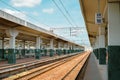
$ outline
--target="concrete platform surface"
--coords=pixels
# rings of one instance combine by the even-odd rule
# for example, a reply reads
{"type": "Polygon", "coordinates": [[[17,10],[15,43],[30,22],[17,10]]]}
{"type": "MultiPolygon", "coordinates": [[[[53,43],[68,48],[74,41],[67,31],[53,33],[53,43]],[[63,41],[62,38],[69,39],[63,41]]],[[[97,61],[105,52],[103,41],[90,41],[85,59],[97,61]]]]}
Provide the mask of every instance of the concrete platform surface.
{"type": "Polygon", "coordinates": [[[98,61],[93,53],[92,53],[89,59],[88,65],[86,69],[85,75],[83,80],[108,80],[107,75],[107,65],[99,65],[98,61]]]}

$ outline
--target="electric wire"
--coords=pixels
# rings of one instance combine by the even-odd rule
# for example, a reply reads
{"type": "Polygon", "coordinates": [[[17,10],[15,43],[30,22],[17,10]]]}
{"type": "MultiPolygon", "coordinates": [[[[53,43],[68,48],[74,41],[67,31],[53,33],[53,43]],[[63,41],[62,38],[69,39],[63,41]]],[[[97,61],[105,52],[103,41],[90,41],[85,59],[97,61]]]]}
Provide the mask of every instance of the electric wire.
{"type": "Polygon", "coordinates": [[[65,18],[72,27],[73,25],[68,18],[64,13],[62,10],[55,1],[56,0],[52,0],[55,5],[65,18]]]}
{"type": "Polygon", "coordinates": [[[69,17],[76,26],[77,27],[78,27],[75,23],[74,19],[72,17],[68,11],[65,7],[65,6],[62,1],[63,0],[59,0],[64,9],[68,15],[69,17]]]}

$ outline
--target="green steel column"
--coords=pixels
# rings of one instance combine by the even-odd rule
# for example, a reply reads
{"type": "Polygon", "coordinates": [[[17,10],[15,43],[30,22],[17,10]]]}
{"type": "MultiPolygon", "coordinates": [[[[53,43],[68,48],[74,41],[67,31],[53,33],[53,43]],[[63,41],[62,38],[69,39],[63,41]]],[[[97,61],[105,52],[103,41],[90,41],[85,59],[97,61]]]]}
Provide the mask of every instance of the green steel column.
{"type": "Polygon", "coordinates": [[[51,49],[48,51],[50,52],[49,56],[52,57],[54,55],[54,51],[55,50],[51,49]]]}
{"type": "Polygon", "coordinates": [[[40,49],[41,56],[45,56],[43,52],[44,49],[40,49]]]}
{"type": "Polygon", "coordinates": [[[75,50],[73,50],[73,53],[75,53],[75,50]]]}
{"type": "Polygon", "coordinates": [[[0,46],[1,46],[0,53],[0,59],[4,59],[4,36],[1,41],[1,45],[0,46]]]}
{"type": "Polygon", "coordinates": [[[108,46],[108,80],[120,80],[120,46],[108,46]]]}
{"type": "Polygon", "coordinates": [[[74,53],[74,50],[72,48],[72,53],[74,53]]]}
{"type": "Polygon", "coordinates": [[[26,52],[25,47],[25,39],[22,44],[21,55],[23,57],[25,57],[25,50],[26,52]]]}
{"type": "Polygon", "coordinates": [[[30,49],[27,49],[26,52],[28,55],[30,51],[30,49]]]}
{"type": "Polygon", "coordinates": [[[41,40],[40,36],[37,36],[36,39],[36,46],[35,53],[35,57],[36,59],[40,59],[41,55],[41,50],[40,48],[41,44],[40,46],[41,42],[40,44],[41,40]]]}
{"type": "Polygon", "coordinates": [[[15,49],[15,54],[19,54],[19,49],[15,49]]]}
{"type": "Polygon", "coordinates": [[[71,53],[73,53],[73,50],[71,48],[71,53]]]}
{"type": "Polygon", "coordinates": [[[11,64],[15,64],[16,62],[16,58],[15,49],[7,49],[8,51],[8,63],[11,64]]]}
{"type": "Polygon", "coordinates": [[[60,48],[59,50],[59,55],[61,55],[62,54],[62,50],[60,48]]]}
{"type": "Polygon", "coordinates": [[[19,56],[20,59],[21,57],[21,50],[19,49],[17,49],[17,53],[19,56]]]}
{"type": "Polygon", "coordinates": [[[93,48],[93,52],[96,57],[96,55],[95,48],[94,50],[93,48]]]}
{"type": "Polygon", "coordinates": [[[58,49],[56,49],[56,54],[58,54],[58,49]]]}
{"type": "Polygon", "coordinates": [[[70,48],[70,53],[72,53],[72,50],[70,48]]]}
{"type": "Polygon", "coordinates": [[[99,58],[99,49],[96,49],[96,56],[98,60],[99,58]]]}
{"type": "Polygon", "coordinates": [[[68,50],[68,54],[70,54],[70,50],[68,50]]]}
{"type": "Polygon", "coordinates": [[[58,49],[58,54],[60,57],[61,53],[61,49],[58,49]]]}
{"type": "Polygon", "coordinates": [[[66,54],[66,49],[65,50],[64,48],[63,53],[66,54]]]}
{"type": "Polygon", "coordinates": [[[21,49],[21,53],[24,58],[25,55],[25,49],[21,49]]]}
{"type": "Polygon", "coordinates": [[[71,49],[70,48],[69,53],[71,53],[71,49]]]}
{"type": "Polygon", "coordinates": [[[66,54],[68,54],[68,50],[66,50],[66,54]]]}
{"type": "Polygon", "coordinates": [[[98,60],[97,55],[97,49],[95,49],[94,52],[95,55],[98,60]]]}
{"type": "Polygon", "coordinates": [[[58,56],[60,53],[60,49],[58,49],[57,52],[58,56]]]}
{"type": "Polygon", "coordinates": [[[74,51],[77,52],[77,50],[74,51]]]}
{"type": "Polygon", "coordinates": [[[104,48],[99,48],[99,64],[106,64],[106,49],[104,48]]]}
{"type": "Polygon", "coordinates": [[[15,64],[16,63],[16,59],[15,48],[15,39],[19,33],[15,28],[10,28],[6,30],[6,33],[9,38],[9,43],[8,56],[8,63],[11,64],[15,64]]]}
{"type": "Polygon", "coordinates": [[[47,55],[47,49],[44,49],[44,53],[46,57],[47,55]]]}
{"type": "Polygon", "coordinates": [[[3,59],[4,51],[4,49],[0,49],[0,59],[3,59]]]}
{"type": "Polygon", "coordinates": [[[35,59],[40,59],[41,55],[41,53],[40,49],[35,49],[35,59]]]}
{"type": "Polygon", "coordinates": [[[8,50],[6,49],[4,49],[4,59],[7,60],[8,60],[8,50]]]}

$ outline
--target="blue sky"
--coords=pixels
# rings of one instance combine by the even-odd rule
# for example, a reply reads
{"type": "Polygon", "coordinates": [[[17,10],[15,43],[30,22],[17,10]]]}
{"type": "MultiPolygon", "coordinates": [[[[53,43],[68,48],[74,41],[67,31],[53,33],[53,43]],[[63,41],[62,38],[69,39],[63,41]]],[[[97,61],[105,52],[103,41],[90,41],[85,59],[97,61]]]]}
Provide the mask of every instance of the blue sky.
{"type": "MultiPolygon", "coordinates": [[[[69,23],[60,11],[56,6],[53,1],[53,0],[4,0],[0,0],[0,9],[5,11],[16,16],[28,21],[39,26],[40,24],[45,25],[40,27],[42,27],[46,29],[54,28],[55,27],[59,28],[68,27],[76,27],[76,25],[79,27],[85,27],[84,21],[81,13],[79,4],[79,0],[61,0],[63,3],[65,7],[69,13],[72,17],[72,18],[74,21],[74,22],[70,19],[67,13],[66,13],[59,0],[54,0],[69,19],[70,21],[73,25],[73,26],[70,24],[69,23]]],[[[85,28],[81,28],[83,29],[79,29],[76,34],[78,35],[76,36],[72,36],[72,38],[69,34],[69,29],[67,29],[55,30],[54,32],[65,37],[74,41],[80,44],[88,44],[89,46],[89,43],[87,35],[85,28]],[[68,35],[63,35],[66,33],[68,35]]],[[[75,29],[73,32],[74,35],[74,31],[76,31],[75,29]]]]}

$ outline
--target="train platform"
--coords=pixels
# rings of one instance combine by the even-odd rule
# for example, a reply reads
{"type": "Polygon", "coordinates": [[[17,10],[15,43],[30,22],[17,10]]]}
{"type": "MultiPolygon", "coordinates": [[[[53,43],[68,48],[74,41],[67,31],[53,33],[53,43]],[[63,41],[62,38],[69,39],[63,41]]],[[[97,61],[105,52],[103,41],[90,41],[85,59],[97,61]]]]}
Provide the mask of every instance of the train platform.
{"type": "Polygon", "coordinates": [[[89,59],[88,64],[86,68],[85,75],[84,76],[84,80],[108,80],[108,78],[107,75],[108,77],[107,72],[107,64],[101,65],[100,65],[98,60],[96,58],[94,54],[92,53],[89,59]]]}

